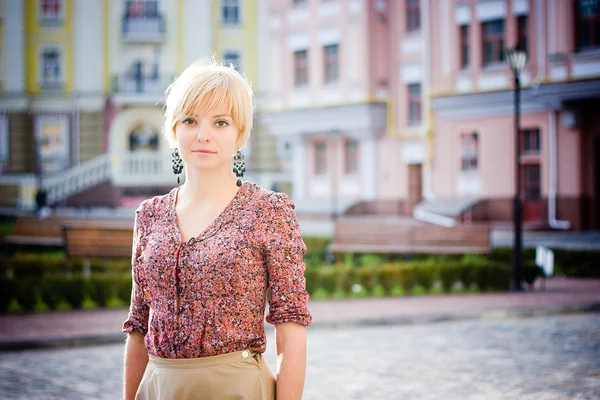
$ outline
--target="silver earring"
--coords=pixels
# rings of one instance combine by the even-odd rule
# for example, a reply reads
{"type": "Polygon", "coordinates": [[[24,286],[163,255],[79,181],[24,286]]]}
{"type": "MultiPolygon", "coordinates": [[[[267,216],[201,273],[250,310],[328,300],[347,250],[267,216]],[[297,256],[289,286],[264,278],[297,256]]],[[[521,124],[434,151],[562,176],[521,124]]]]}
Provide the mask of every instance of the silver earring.
{"type": "Polygon", "coordinates": [[[180,184],[180,180],[179,173],[180,175],[183,169],[183,161],[179,154],[179,152],[177,148],[175,148],[172,154],[172,166],[174,174],[177,175],[177,184],[180,184]]]}
{"type": "Polygon", "coordinates": [[[234,163],[233,170],[233,171],[238,179],[237,182],[237,186],[240,187],[242,186],[242,182],[241,178],[242,178],[245,171],[245,163],[243,154],[239,151],[238,151],[233,158],[234,163]]]}

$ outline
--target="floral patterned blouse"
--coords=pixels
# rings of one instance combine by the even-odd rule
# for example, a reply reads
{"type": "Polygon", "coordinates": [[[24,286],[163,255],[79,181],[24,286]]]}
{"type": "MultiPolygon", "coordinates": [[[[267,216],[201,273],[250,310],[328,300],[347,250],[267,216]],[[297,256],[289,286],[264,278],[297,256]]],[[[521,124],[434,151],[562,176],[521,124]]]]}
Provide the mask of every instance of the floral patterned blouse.
{"type": "Polygon", "coordinates": [[[175,210],[177,187],[165,195],[145,200],[136,211],[132,257],[133,290],[129,315],[123,326],[123,332],[138,331],[145,335],[145,344],[149,354],[164,358],[194,358],[211,356],[248,349],[264,352],[266,347],[264,320],[267,290],[271,289],[267,322],[275,325],[285,322],[295,322],[307,326],[311,324],[312,318],[307,307],[308,296],[305,287],[303,256],[306,250],[293,209],[294,205],[287,195],[266,190],[246,181],[225,209],[200,235],[182,243],[175,210]]]}

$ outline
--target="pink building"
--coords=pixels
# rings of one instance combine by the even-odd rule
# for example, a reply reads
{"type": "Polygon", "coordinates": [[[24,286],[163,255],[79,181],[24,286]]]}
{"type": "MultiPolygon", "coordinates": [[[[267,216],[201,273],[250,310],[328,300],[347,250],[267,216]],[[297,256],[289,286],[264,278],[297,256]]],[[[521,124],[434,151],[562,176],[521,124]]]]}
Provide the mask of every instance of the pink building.
{"type": "Polygon", "coordinates": [[[402,213],[432,220],[451,218],[511,221],[515,184],[515,140],[512,74],[504,59],[504,49],[521,43],[530,55],[522,77],[521,155],[520,167],[526,227],[586,229],[600,228],[600,117],[595,112],[600,104],[600,1],[596,0],[337,0],[271,1],[268,47],[272,51],[267,66],[271,78],[264,94],[262,118],[278,141],[284,169],[289,172],[299,213],[359,212],[402,213]]]}

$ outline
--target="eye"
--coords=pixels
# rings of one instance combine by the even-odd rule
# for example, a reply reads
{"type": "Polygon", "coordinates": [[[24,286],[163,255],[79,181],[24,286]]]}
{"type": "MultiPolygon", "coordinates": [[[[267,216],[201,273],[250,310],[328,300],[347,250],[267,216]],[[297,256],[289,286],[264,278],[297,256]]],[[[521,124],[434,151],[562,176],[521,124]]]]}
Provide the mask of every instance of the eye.
{"type": "Polygon", "coordinates": [[[227,121],[223,120],[218,120],[217,122],[216,120],[216,125],[218,125],[220,127],[224,127],[229,125],[229,123],[227,121]]]}
{"type": "Polygon", "coordinates": [[[183,120],[182,123],[186,125],[191,125],[195,123],[195,120],[191,118],[187,118],[183,120]]]}

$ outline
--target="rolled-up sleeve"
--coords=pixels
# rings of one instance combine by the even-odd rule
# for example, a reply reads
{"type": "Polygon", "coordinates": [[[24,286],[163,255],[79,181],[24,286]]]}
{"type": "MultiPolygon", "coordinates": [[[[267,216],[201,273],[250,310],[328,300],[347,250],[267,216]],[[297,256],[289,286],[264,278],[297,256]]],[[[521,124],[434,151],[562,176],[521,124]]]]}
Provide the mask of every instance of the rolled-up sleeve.
{"type": "Polygon", "coordinates": [[[140,258],[143,250],[144,237],[143,220],[143,211],[141,205],[136,212],[133,234],[132,257],[132,288],[130,309],[128,317],[123,326],[122,331],[126,333],[137,331],[145,335],[148,330],[149,308],[143,293],[143,280],[141,274],[140,258]]]}
{"type": "Polygon", "coordinates": [[[263,210],[264,225],[265,229],[263,234],[265,257],[267,265],[271,294],[269,302],[269,311],[266,321],[274,325],[286,322],[295,322],[308,327],[313,321],[307,305],[309,297],[306,288],[304,275],[305,267],[303,257],[306,252],[306,246],[302,238],[298,221],[294,211],[294,205],[290,198],[284,194],[278,193],[271,196],[270,205],[263,210]]]}

